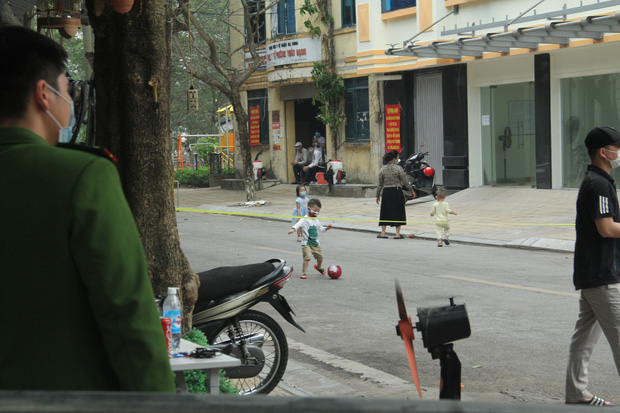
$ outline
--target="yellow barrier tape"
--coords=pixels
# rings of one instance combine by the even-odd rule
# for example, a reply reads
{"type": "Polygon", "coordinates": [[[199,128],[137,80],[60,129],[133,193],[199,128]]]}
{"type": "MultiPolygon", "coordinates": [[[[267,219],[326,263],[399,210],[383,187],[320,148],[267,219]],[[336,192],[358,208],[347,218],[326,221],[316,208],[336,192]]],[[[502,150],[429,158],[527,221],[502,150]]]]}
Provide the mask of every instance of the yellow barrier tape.
{"type": "MultiPolygon", "coordinates": [[[[300,218],[297,216],[287,215],[267,214],[244,212],[222,211],[185,208],[178,207],[175,211],[184,212],[191,212],[211,214],[231,215],[257,217],[277,218],[298,219],[300,218]]],[[[503,226],[574,226],[574,223],[520,223],[508,222],[496,223],[468,222],[450,221],[451,224],[458,225],[470,225],[503,226]]],[[[320,219],[324,221],[342,221],[365,222],[379,222],[379,219],[342,218],[336,218],[321,216],[320,219]]],[[[404,223],[401,221],[394,221],[384,220],[381,222],[392,223],[403,223],[403,225],[416,224],[434,224],[436,221],[413,221],[409,220],[404,223]]]]}

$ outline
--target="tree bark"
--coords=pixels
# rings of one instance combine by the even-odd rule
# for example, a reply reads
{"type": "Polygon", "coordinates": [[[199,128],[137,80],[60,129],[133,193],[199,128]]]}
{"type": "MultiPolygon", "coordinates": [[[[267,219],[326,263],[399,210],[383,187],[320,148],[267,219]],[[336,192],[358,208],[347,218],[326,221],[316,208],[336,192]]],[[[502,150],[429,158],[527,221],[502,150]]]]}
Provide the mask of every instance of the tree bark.
{"type": "Polygon", "coordinates": [[[170,33],[170,13],[164,0],[143,0],[141,13],[137,18],[131,14],[119,14],[112,10],[107,3],[101,16],[95,17],[93,0],[88,0],[87,5],[95,36],[94,74],[96,93],[96,144],[107,148],[119,159],[118,168],[127,200],[131,208],[144,245],[151,280],[156,294],[165,294],[168,286],[180,287],[184,332],[191,326],[191,315],[197,295],[199,281],[181,250],[174,206],[173,187],[172,141],[169,103],[171,58],[170,33]]]}
{"type": "Polygon", "coordinates": [[[243,167],[243,174],[245,181],[246,201],[253,201],[256,199],[254,178],[252,156],[251,158],[250,134],[248,126],[249,124],[249,117],[247,113],[244,109],[240,97],[240,91],[231,93],[229,97],[231,99],[237,123],[240,149],[243,167]]]}

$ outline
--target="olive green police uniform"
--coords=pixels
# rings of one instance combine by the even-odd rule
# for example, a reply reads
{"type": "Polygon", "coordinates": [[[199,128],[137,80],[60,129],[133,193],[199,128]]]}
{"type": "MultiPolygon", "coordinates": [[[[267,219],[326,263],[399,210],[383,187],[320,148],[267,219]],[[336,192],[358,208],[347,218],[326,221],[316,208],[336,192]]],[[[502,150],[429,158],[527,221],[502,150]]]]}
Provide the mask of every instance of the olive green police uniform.
{"type": "Polygon", "coordinates": [[[0,128],[0,290],[0,314],[3,320],[0,330],[0,389],[175,391],[174,383],[138,231],[122,191],[114,163],[93,154],[52,146],[27,128],[0,128]]]}

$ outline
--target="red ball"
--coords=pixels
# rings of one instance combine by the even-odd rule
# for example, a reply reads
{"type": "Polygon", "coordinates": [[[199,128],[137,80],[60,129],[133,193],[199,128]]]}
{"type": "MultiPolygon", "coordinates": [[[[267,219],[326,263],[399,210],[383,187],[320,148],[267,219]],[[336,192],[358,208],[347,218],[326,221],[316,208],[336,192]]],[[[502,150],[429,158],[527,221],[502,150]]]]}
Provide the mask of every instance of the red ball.
{"type": "Polygon", "coordinates": [[[340,266],[338,265],[332,265],[328,267],[328,271],[327,272],[330,278],[335,279],[339,278],[342,274],[342,270],[340,266]]]}
{"type": "Polygon", "coordinates": [[[431,177],[433,176],[435,172],[433,168],[429,166],[428,166],[424,168],[423,172],[427,177],[431,177]]]}

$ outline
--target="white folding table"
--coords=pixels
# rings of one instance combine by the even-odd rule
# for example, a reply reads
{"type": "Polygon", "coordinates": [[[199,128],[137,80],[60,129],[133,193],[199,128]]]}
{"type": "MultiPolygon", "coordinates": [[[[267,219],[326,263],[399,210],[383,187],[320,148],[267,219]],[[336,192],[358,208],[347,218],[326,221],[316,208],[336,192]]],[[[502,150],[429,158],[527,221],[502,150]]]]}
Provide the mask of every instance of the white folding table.
{"type": "MultiPolygon", "coordinates": [[[[175,372],[177,383],[177,391],[183,393],[187,393],[187,388],[183,371],[190,370],[205,370],[208,376],[208,390],[210,394],[219,394],[219,369],[240,366],[242,362],[238,359],[224,354],[219,354],[214,357],[210,358],[170,357],[170,364],[173,372],[175,372]]],[[[181,338],[180,348],[180,352],[185,352],[190,353],[197,348],[203,347],[181,338]]]]}

